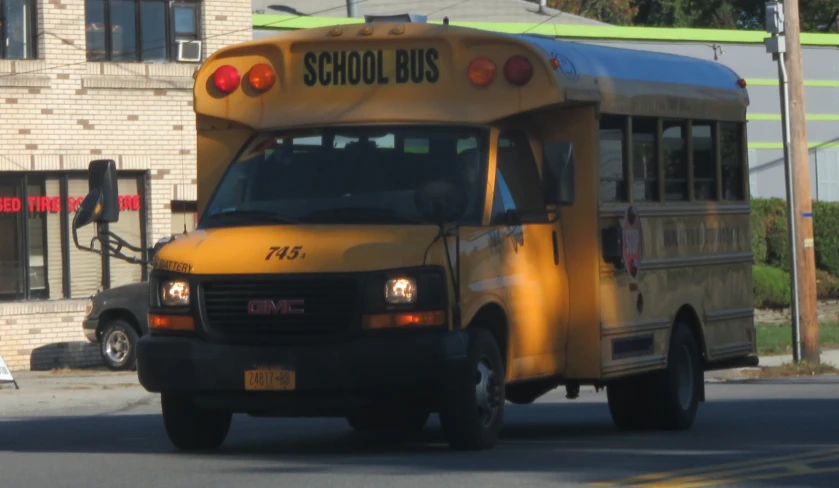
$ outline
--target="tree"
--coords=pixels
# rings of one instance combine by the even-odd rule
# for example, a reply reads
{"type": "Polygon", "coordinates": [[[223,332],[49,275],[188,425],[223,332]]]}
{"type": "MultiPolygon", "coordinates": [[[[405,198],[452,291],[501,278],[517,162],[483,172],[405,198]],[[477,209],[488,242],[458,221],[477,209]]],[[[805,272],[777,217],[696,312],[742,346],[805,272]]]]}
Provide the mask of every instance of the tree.
{"type": "MultiPolygon", "coordinates": [[[[548,5],[559,10],[617,25],[708,28],[751,30],[763,30],[765,26],[765,0],[548,0],[548,5]]],[[[837,31],[836,19],[839,14],[839,0],[808,0],[800,4],[801,28],[803,32],[837,31]]]]}
{"type": "Polygon", "coordinates": [[[638,9],[631,0],[548,0],[547,3],[549,7],[565,12],[616,25],[632,25],[638,9]]]}

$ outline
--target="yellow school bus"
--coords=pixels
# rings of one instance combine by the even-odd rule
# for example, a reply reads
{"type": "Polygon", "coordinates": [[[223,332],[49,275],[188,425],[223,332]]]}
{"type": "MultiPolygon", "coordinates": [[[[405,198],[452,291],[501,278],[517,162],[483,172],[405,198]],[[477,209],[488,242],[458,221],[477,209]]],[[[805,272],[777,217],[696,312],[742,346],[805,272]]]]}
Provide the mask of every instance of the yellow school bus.
{"type": "MultiPolygon", "coordinates": [[[[157,248],[150,277],[150,334],[137,343],[138,377],[148,392],[161,392],[163,421],[172,444],[183,450],[214,449],[224,442],[234,413],[256,416],[344,417],[356,430],[409,432],[422,429],[431,413],[438,413],[446,440],[454,450],[493,448],[502,428],[506,401],[526,405],[561,385],[575,399],[582,384],[605,389],[612,418],[618,428],[688,429],[704,396],[703,371],[757,364],[753,321],[745,113],[749,101],[744,81],[722,65],[692,58],[426,23],[373,20],[367,23],[294,31],[221,49],[208,58],[195,76],[194,107],[198,129],[198,228],[157,248]]],[[[102,161],[92,164],[91,191],[73,227],[113,219],[113,165],[102,161]]]]}

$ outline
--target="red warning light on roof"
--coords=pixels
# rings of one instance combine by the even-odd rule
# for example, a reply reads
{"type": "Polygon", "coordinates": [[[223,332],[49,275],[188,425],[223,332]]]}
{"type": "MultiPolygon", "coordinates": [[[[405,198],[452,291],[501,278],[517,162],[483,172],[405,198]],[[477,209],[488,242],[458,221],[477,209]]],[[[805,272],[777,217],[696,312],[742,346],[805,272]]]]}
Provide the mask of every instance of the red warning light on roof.
{"type": "Polygon", "coordinates": [[[747,84],[746,80],[742,79],[739,79],[737,83],[741,88],[745,88],[747,85],[747,84]]]}
{"type": "Polygon", "coordinates": [[[224,93],[230,93],[236,90],[240,83],[241,78],[239,72],[233,66],[227,65],[223,65],[217,69],[213,76],[213,82],[217,89],[224,93]]]}

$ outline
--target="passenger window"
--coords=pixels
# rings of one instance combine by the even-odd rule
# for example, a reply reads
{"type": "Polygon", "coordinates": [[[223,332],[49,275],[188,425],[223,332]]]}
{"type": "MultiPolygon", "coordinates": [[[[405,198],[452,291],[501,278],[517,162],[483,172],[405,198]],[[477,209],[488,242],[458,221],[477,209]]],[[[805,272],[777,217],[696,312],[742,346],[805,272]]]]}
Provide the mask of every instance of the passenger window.
{"type": "Polygon", "coordinates": [[[638,117],[632,119],[632,132],[633,200],[638,201],[658,201],[658,176],[657,153],[657,119],[649,117],[638,117]]]}
{"type": "Polygon", "coordinates": [[[626,127],[626,117],[605,115],[601,118],[599,135],[600,139],[599,146],[600,180],[600,200],[608,202],[624,202],[628,200],[624,158],[626,127]]]}
{"type": "Polygon", "coordinates": [[[502,133],[498,141],[496,179],[493,201],[491,224],[496,225],[505,222],[505,212],[509,210],[516,210],[520,212],[519,217],[524,221],[543,220],[547,217],[546,208],[541,195],[541,184],[535,160],[528,139],[523,133],[510,131],[502,133]]]}
{"type": "Polygon", "coordinates": [[[722,158],[722,176],[723,198],[726,200],[744,200],[743,183],[743,151],[742,140],[743,136],[741,123],[720,123],[720,139],[722,158]]]}
{"type": "Polygon", "coordinates": [[[677,120],[664,120],[662,130],[662,149],[665,179],[665,193],[667,201],[682,201],[688,199],[688,178],[687,143],[685,122],[677,120]]]}
{"type": "Polygon", "coordinates": [[[698,201],[716,200],[716,158],[715,135],[715,124],[707,121],[693,121],[691,132],[693,150],[694,184],[694,198],[698,201]]]}

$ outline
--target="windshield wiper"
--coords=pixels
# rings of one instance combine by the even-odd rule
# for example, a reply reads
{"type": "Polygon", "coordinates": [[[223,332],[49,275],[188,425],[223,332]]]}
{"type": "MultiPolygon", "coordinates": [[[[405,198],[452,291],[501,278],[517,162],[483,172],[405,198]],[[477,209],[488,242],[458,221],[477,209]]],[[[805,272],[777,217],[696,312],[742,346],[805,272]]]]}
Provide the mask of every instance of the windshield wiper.
{"type": "Polygon", "coordinates": [[[207,219],[215,219],[226,216],[244,216],[254,218],[258,220],[281,223],[297,223],[295,220],[278,215],[274,212],[266,210],[250,209],[245,209],[227,208],[207,215],[207,219]]]}
{"type": "Polygon", "coordinates": [[[336,223],[344,222],[383,223],[423,223],[418,219],[401,216],[392,209],[372,207],[342,207],[338,208],[316,211],[303,215],[300,219],[301,221],[318,222],[323,222],[336,221],[336,223]]]}

